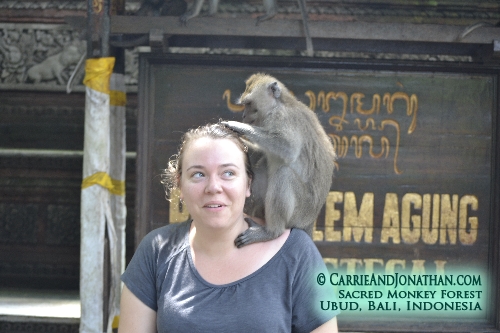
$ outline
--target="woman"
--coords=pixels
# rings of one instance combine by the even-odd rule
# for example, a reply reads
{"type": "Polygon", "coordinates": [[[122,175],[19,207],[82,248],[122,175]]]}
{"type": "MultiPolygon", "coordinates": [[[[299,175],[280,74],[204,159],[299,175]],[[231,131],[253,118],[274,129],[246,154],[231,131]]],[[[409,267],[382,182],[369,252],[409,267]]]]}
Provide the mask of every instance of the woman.
{"type": "Polygon", "coordinates": [[[278,238],[267,242],[255,243],[238,249],[234,244],[236,237],[248,228],[243,211],[245,199],[250,196],[250,187],[252,176],[245,145],[237,135],[220,124],[204,126],[186,133],[178,153],[170,163],[163,176],[163,182],[167,188],[167,193],[174,187],[179,187],[183,201],[190,214],[191,220],[181,223],[174,223],[152,231],[142,241],[122,278],[125,285],[122,293],[119,332],[312,332],[337,332],[336,313],[318,311],[319,299],[330,300],[331,289],[325,286],[319,291],[314,274],[326,268],[313,242],[301,229],[288,230],[278,238]]]}

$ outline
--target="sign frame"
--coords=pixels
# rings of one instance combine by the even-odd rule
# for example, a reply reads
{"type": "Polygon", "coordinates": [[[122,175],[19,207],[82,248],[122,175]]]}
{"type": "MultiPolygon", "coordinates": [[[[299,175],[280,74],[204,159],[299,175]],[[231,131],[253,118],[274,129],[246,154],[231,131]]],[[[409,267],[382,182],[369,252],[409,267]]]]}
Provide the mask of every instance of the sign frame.
{"type": "MultiPolygon", "coordinates": [[[[153,182],[159,183],[158,170],[153,170],[153,159],[156,152],[154,142],[155,109],[155,66],[198,66],[205,69],[216,68],[224,68],[231,69],[244,67],[249,69],[249,73],[263,71],[278,75],[283,70],[326,71],[349,70],[360,71],[458,74],[482,75],[491,76],[494,87],[493,101],[494,105],[491,116],[491,188],[489,218],[490,234],[488,248],[488,271],[492,284],[490,291],[491,295],[488,305],[489,312],[486,320],[462,321],[458,320],[421,322],[423,320],[409,321],[382,321],[376,320],[368,322],[356,321],[341,321],[339,326],[342,331],[401,332],[430,332],[436,331],[469,332],[473,331],[492,332],[500,332],[500,243],[500,127],[498,114],[500,110],[500,64],[490,64],[398,61],[365,60],[292,57],[263,57],[183,54],[164,54],[142,53],[139,60],[139,89],[138,138],[136,168],[136,204],[135,247],[149,231],[161,225],[153,220],[151,187],[153,182]]],[[[341,244],[333,248],[323,242],[318,242],[317,246],[322,254],[335,250],[342,250],[341,244]]],[[[368,245],[360,244],[359,249],[368,245]]],[[[192,127],[202,124],[193,124],[192,127]]]]}

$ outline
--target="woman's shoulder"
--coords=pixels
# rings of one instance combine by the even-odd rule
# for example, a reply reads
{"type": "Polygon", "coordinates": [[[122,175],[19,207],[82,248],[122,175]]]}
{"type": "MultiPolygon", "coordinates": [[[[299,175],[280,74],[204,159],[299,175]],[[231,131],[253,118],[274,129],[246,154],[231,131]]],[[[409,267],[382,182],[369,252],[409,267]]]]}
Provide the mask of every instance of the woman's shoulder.
{"type": "Polygon", "coordinates": [[[304,246],[311,246],[311,245],[315,247],[314,241],[312,239],[307,233],[307,232],[302,229],[294,228],[293,227],[290,231],[290,242],[294,243],[298,243],[304,246]]]}
{"type": "Polygon", "coordinates": [[[141,248],[151,249],[155,252],[160,252],[173,253],[186,245],[187,237],[190,227],[192,221],[188,220],[180,223],[171,223],[162,227],[152,230],[144,237],[139,246],[141,248]]]}
{"type": "Polygon", "coordinates": [[[284,253],[290,256],[299,257],[303,257],[318,256],[319,254],[318,248],[310,236],[302,229],[293,228],[290,230],[290,234],[282,249],[284,253]]]}

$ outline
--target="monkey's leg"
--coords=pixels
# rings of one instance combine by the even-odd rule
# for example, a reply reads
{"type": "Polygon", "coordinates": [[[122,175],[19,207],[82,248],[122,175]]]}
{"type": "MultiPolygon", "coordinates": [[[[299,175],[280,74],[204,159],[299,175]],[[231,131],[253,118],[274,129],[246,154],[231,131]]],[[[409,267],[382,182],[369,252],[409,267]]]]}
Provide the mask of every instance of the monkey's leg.
{"type": "Polygon", "coordinates": [[[201,10],[204,0],[195,0],[195,1],[188,11],[181,16],[180,19],[181,23],[184,25],[186,24],[188,20],[194,17],[198,16],[201,10]]]}
{"type": "Polygon", "coordinates": [[[241,247],[253,243],[266,241],[274,239],[282,234],[292,217],[296,202],[294,191],[290,177],[291,170],[286,167],[281,167],[270,177],[265,202],[265,208],[266,226],[264,227],[257,224],[252,226],[237,237],[235,243],[237,247],[241,247]]]}
{"type": "Polygon", "coordinates": [[[237,247],[240,248],[246,245],[257,242],[262,242],[270,240],[276,238],[269,235],[266,230],[263,226],[257,223],[250,218],[245,218],[245,221],[249,224],[249,229],[248,229],[242,233],[236,238],[234,242],[237,247]]]}
{"type": "Polygon", "coordinates": [[[207,15],[210,16],[212,16],[216,14],[218,9],[218,4],[219,0],[209,0],[209,11],[207,15]]]}
{"type": "Polygon", "coordinates": [[[276,0],[263,0],[263,3],[266,14],[261,16],[257,17],[256,24],[257,25],[261,22],[268,20],[274,17],[277,13],[277,4],[276,0]]]}
{"type": "Polygon", "coordinates": [[[254,171],[254,175],[251,184],[251,194],[249,198],[247,198],[245,206],[245,211],[248,215],[263,219],[265,219],[265,198],[267,191],[267,161],[264,155],[260,154],[257,152],[252,152],[250,155],[250,162],[252,166],[254,171]]]}
{"type": "Polygon", "coordinates": [[[298,0],[299,5],[301,12],[303,24],[304,31],[306,38],[306,43],[307,55],[311,57],[314,55],[313,45],[312,43],[312,39],[310,35],[308,23],[308,14],[305,2],[305,0],[298,0]]]}

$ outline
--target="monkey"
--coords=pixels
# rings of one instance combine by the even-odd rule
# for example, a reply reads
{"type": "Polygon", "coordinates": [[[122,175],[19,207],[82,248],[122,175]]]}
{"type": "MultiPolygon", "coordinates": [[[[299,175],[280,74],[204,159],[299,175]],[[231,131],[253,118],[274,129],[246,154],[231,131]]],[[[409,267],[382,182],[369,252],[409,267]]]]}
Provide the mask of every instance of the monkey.
{"type": "Polygon", "coordinates": [[[246,220],[250,227],[236,238],[235,245],[240,247],[253,243],[274,239],[283,233],[286,228],[299,228],[305,230],[311,237],[315,220],[328,195],[333,178],[336,155],[332,142],[319,121],[315,113],[304,104],[295,98],[285,85],[270,75],[258,73],[249,77],[246,82],[246,88],[238,101],[239,104],[244,105],[243,122],[229,121],[221,122],[227,127],[240,134],[248,145],[250,162],[254,172],[251,188],[251,195],[245,204],[245,214],[265,219],[265,228],[247,217],[246,220]]]}
{"type": "MultiPolygon", "coordinates": [[[[305,0],[297,0],[300,8],[302,19],[305,37],[306,37],[306,50],[308,56],[312,57],[314,53],[313,45],[309,30],[308,21],[308,17],[306,5],[305,0]]],[[[257,16],[256,25],[262,22],[270,19],[274,17],[277,13],[277,0],[263,0],[263,4],[265,9],[265,15],[257,16]]],[[[203,4],[204,0],[196,0],[193,4],[184,14],[180,16],[181,23],[185,25],[189,19],[193,18],[199,15],[203,4]]],[[[217,12],[219,0],[209,0],[209,10],[208,15],[212,16],[217,12]]]]}

